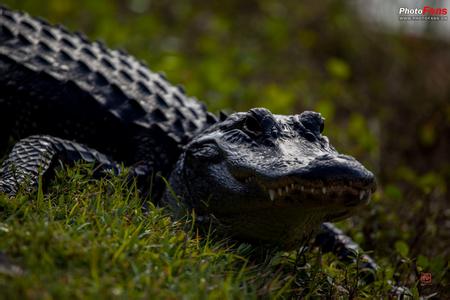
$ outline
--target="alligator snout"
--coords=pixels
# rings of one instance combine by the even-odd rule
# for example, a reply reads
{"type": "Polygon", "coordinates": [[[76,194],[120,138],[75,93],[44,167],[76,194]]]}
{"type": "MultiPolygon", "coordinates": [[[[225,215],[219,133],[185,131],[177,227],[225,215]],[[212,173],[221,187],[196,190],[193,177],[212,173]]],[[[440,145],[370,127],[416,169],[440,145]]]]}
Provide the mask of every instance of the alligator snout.
{"type": "Polygon", "coordinates": [[[375,176],[353,157],[346,155],[339,154],[335,155],[330,154],[326,154],[317,157],[308,164],[304,169],[300,170],[298,175],[305,179],[312,180],[320,180],[324,182],[339,184],[339,183],[346,184],[363,189],[370,190],[372,193],[376,188],[375,176]]]}

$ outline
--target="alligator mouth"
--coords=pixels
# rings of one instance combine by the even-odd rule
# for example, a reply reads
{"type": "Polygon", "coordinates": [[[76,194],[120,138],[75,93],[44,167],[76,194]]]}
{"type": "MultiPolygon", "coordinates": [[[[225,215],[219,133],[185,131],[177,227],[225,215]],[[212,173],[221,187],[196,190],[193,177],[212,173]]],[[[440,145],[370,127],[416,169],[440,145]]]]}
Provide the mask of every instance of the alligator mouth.
{"type": "Polygon", "coordinates": [[[355,178],[350,181],[346,178],[330,180],[330,178],[323,180],[284,176],[280,176],[276,178],[254,175],[236,178],[242,187],[240,197],[247,201],[237,201],[231,208],[224,210],[215,210],[214,214],[225,224],[231,227],[234,234],[245,240],[262,240],[279,245],[294,245],[300,240],[309,236],[322,222],[336,222],[347,218],[353,215],[368,203],[375,188],[375,182],[367,180],[363,176],[360,181],[355,178]]]}
{"type": "Polygon", "coordinates": [[[305,199],[343,199],[344,206],[349,207],[365,204],[369,201],[372,194],[375,190],[375,184],[366,184],[356,181],[339,182],[341,181],[330,182],[326,182],[319,180],[309,181],[303,180],[279,183],[273,182],[264,182],[256,176],[250,176],[240,180],[249,188],[255,187],[264,193],[271,202],[285,202],[292,203],[299,202],[305,199]]]}

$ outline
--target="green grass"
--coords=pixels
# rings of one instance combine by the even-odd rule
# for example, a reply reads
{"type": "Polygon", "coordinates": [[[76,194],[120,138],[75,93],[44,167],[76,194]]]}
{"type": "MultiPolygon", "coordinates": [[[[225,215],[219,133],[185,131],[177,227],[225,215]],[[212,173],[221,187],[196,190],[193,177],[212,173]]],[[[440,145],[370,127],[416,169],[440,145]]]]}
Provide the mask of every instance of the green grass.
{"type": "Polygon", "coordinates": [[[100,0],[1,0],[6,5],[86,33],[92,39],[102,38],[110,48],[123,48],[148,63],[152,71],[165,71],[170,82],[184,84],[188,94],[203,100],[212,112],[220,110],[245,111],[249,108],[263,106],[277,113],[295,114],[307,109],[320,111],[326,119],[325,133],[340,152],[354,156],[376,175],[379,186],[371,204],[364,211],[339,225],[376,259],[382,268],[377,282],[368,286],[354,285],[355,268],[344,268],[330,255],[321,255],[315,250],[306,254],[307,266],[295,266],[296,253],[271,252],[263,254],[248,245],[232,245],[215,234],[197,236],[190,219],[173,223],[166,211],[152,208],[144,215],[130,190],[119,188],[122,180],[90,181],[73,170],[60,176],[43,197],[21,195],[13,199],[1,198],[0,251],[1,296],[43,296],[50,294],[57,298],[78,293],[86,297],[101,294],[105,298],[117,287],[130,296],[158,295],[175,298],[185,294],[195,299],[202,292],[225,299],[224,292],[249,298],[280,293],[286,297],[321,296],[386,298],[385,280],[403,283],[422,296],[433,295],[441,299],[450,299],[450,215],[449,198],[450,166],[448,158],[450,122],[448,71],[450,64],[450,43],[433,38],[432,31],[425,38],[375,29],[361,20],[367,20],[366,13],[358,14],[351,2],[343,0],[309,1],[286,0],[200,2],[196,1],[100,0]],[[131,234],[143,221],[139,233],[148,230],[148,235],[129,241],[113,264],[112,258],[122,243],[125,228],[131,234]],[[181,234],[186,241],[182,267],[168,269],[162,267],[180,260],[174,251],[185,244],[175,239],[181,234]],[[433,285],[423,286],[418,283],[421,272],[432,273],[433,285]],[[199,279],[206,274],[206,284],[202,286],[199,279]],[[40,240],[45,232],[48,242],[40,240]],[[109,230],[100,231],[102,223],[109,230]],[[151,284],[142,284],[145,277],[151,284]]]}
{"type": "Polygon", "coordinates": [[[194,225],[192,216],[181,220],[172,220],[165,209],[150,205],[144,210],[135,188],[127,185],[124,176],[98,180],[90,180],[90,168],[82,165],[58,173],[46,194],[40,190],[32,195],[20,194],[13,199],[0,195],[0,280],[1,297],[8,298],[56,299],[67,298],[173,298],[202,299],[255,298],[263,296],[278,298],[317,296],[327,296],[348,298],[361,297],[386,296],[389,289],[386,274],[379,274],[382,279],[368,286],[356,279],[356,266],[343,266],[330,254],[322,255],[316,248],[298,257],[296,252],[287,253],[229,241],[211,232],[200,234],[194,225]]]}

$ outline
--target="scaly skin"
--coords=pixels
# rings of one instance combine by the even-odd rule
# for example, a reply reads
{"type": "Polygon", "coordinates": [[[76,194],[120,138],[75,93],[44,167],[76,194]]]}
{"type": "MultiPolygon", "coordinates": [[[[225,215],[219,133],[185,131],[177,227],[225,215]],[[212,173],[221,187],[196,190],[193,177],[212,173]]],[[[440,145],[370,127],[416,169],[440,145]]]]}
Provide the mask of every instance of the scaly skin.
{"type": "MultiPolygon", "coordinates": [[[[0,168],[0,190],[13,196],[25,182],[31,191],[36,187],[39,176],[48,177],[55,166],[82,161],[98,164],[98,169],[120,171],[120,163],[129,166],[132,175],[138,177],[143,193],[150,193],[152,201],[170,207],[176,215],[194,209],[200,220],[214,219],[218,226],[237,238],[291,248],[309,237],[324,222],[345,219],[368,202],[375,187],[374,176],[352,157],[339,154],[322,134],[324,124],[321,115],[312,111],[290,116],[274,115],[269,111],[261,108],[218,118],[208,112],[203,104],[185,95],[182,88],[172,86],[159,74],[149,71],[145,65],[126,53],[108,49],[99,42],[90,43],[82,34],[69,32],[61,26],[54,26],[25,14],[0,7],[0,152],[6,152],[9,139],[17,141],[0,168]],[[169,179],[173,193],[162,184],[161,176],[169,179]],[[150,180],[154,184],[149,192],[150,180]]],[[[355,245],[329,224],[324,224],[320,241],[325,250],[348,249],[351,253],[355,245]]],[[[368,267],[375,270],[375,263],[368,267]]]]}
{"type": "MultiPolygon", "coordinates": [[[[205,106],[194,99],[185,96],[181,88],[172,86],[160,75],[149,71],[147,67],[132,57],[122,52],[110,50],[100,43],[90,43],[82,34],[72,34],[60,26],[53,26],[24,14],[0,8],[0,147],[4,146],[11,135],[16,141],[34,135],[47,135],[77,142],[96,149],[112,159],[145,171],[149,177],[156,172],[168,178],[181,151],[182,146],[209,125],[216,122],[216,118],[207,112],[205,106]]],[[[160,182],[154,189],[154,198],[159,198],[164,187],[160,182]]],[[[8,183],[7,190],[18,190],[8,183]]]]}

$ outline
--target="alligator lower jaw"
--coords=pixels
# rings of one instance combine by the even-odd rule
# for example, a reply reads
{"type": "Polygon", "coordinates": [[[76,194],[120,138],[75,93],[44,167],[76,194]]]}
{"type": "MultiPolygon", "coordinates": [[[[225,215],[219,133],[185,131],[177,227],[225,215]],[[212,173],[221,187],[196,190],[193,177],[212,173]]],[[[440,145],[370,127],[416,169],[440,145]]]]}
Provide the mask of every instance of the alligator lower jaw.
{"type": "MultiPolygon", "coordinates": [[[[309,240],[314,232],[319,229],[321,223],[327,220],[327,214],[325,210],[321,209],[305,209],[298,207],[286,207],[288,206],[275,209],[268,209],[266,208],[236,213],[225,213],[217,212],[212,220],[216,222],[215,227],[219,232],[223,232],[239,240],[260,245],[265,244],[278,247],[282,249],[289,250],[299,246],[299,243],[309,240]]],[[[203,222],[203,224],[211,224],[207,223],[203,222]]]]}

